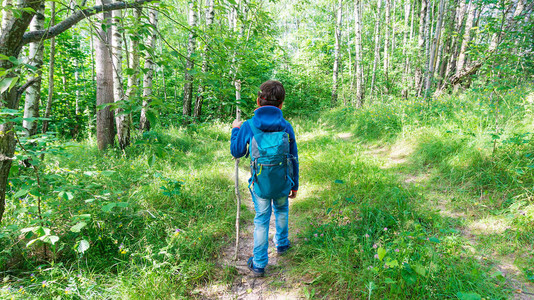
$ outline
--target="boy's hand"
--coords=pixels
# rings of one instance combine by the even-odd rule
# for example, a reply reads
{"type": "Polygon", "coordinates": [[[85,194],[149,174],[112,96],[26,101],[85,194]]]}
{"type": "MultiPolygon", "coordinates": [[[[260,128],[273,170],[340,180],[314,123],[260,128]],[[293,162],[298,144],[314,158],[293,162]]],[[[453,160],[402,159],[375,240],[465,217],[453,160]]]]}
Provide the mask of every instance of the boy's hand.
{"type": "Polygon", "coordinates": [[[291,190],[291,191],[288,197],[292,199],[296,198],[297,195],[297,191],[291,190]]]}
{"type": "Polygon", "coordinates": [[[243,122],[244,121],[239,121],[236,119],[235,119],[232,124],[232,128],[240,128],[243,122]]]}

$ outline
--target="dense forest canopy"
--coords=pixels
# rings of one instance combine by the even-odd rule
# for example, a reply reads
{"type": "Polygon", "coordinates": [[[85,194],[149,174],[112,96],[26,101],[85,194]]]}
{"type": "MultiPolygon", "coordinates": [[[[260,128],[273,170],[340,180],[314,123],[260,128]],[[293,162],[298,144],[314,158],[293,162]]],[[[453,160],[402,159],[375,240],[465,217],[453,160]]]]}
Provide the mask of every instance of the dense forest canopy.
{"type": "MultiPolygon", "coordinates": [[[[0,9],[0,223],[3,228],[0,235],[1,271],[14,267],[25,270],[36,264],[21,261],[79,261],[89,249],[98,247],[103,254],[118,240],[108,234],[103,240],[99,220],[108,220],[112,211],[132,205],[118,199],[135,192],[113,190],[106,182],[106,176],[130,176],[138,182],[149,179],[146,174],[118,175],[104,157],[113,157],[122,163],[131,159],[131,167],[152,170],[149,177],[162,183],[163,197],[178,199],[184,182],[153,168],[177,152],[202,154],[215,159],[223,159],[213,152],[224,144],[221,133],[211,127],[231,120],[239,113],[245,120],[254,114],[260,83],[270,79],[280,80],[287,91],[283,116],[313,122],[345,122],[365,143],[372,139],[388,142],[413,122],[414,127],[466,113],[468,107],[485,116],[477,117],[479,128],[459,131],[490,136],[490,151],[494,156],[502,140],[512,144],[529,132],[508,131],[507,122],[526,124],[527,112],[514,109],[532,87],[534,79],[534,0],[307,0],[303,1],[227,0],[154,1],[74,0],[3,0],[0,9]],[[85,159],[79,147],[87,149],[88,169],[78,165],[79,177],[59,162],[66,157],[85,159]],[[74,201],[85,201],[95,211],[75,214],[60,207],[74,201]],[[187,137],[162,137],[162,129],[180,135],[184,129],[187,137]],[[200,134],[203,145],[194,142],[193,134],[200,134]],[[482,112],[483,103],[489,103],[486,111],[482,112]]],[[[189,173],[205,166],[192,157],[189,173]]],[[[514,181],[515,198],[522,184],[514,181]]],[[[209,192],[218,197],[225,193],[218,190],[209,192]]],[[[204,256],[196,252],[190,259],[204,256]]]]}

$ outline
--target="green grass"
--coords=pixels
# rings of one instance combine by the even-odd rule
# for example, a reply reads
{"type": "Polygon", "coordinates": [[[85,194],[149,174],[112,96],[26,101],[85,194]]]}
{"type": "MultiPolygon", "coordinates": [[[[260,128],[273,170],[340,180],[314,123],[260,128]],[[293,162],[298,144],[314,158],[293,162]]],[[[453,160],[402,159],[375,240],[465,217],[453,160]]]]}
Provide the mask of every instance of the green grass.
{"type": "MultiPolygon", "coordinates": [[[[529,85],[495,95],[487,91],[471,91],[458,96],[446,96],[430,102],[414,99],[389,99],[385,102],[375,101],[361,109],[338,108],[307,119],[293,119],[300,155],[301,173],[299,197],[292,201],[290,237],[294,246],[283,261],[294,283],[303,283],[302,295],[309,298],[468,299],[468,295],[491,299],[509,299],[514,291],[494,266],[502,259],[510,260],[519,268],[523,281],[534,281],[532,242],[534,238],[534,205],[532,200],[534,180],[532,104],[526,99],[534,88],[529,85]],[[388,161],[389,149],[400,149],[403,158],[396,165],[388,161]],[[450,212],[439,214],[444,205],[450,212]],[[473,237],[466,236],[465,231],[473,232],[473,237]]],[[[0,298],[92,298],[175,299],[192,297],[195,287],[208,282],[232,283],[238,274],[234,267],[219,268],[216,263],[221,248],[233,240],[235,203],[232,177],[234,164],[229,152],[229,124],[213,123],[179,128],[158,129],[136,138],[125,152],[111,149],[103,153],[97,150],[94,141],[88,140],[47,155],[40,169],[42,185],[37,189],[34,173],[22,168],[14,168],[8,193],[8,210],[5,216],[7,226],[0,228],[0,298]],[[36,204],[41,194],[44,225],[60,240],[52,247],[40,241],[26,247],[29,241],[46,233],[37,229],[22,234],[22,229],[40,225],[36,204]],[[90,247],[82,253],[86,241],[90,247]]],[[[248,162],[243,158],[241,168],[246,172],[248,162]]],[[[252,214],[244,212],[243,219],[252,220],[252,214]]]]}

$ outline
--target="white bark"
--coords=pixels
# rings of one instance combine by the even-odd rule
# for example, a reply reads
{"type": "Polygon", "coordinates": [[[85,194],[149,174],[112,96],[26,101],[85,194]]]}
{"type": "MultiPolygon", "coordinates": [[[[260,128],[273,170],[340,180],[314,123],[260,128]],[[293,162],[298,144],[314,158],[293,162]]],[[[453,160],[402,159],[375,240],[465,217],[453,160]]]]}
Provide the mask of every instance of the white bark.
{"type": "MultiPolygon", "coordinates": [[[[41,68],[43,64],[43,41],[30,43],[29,48],[29,64],[33,66],[37,69],[36,80],[32,85],[28,87],[26,93],[24,113],[24,118],[39,118],[39,110],[41,83],[42,82],[40,77],[42,73],[41,68]]],[[[32,21],[30,24],[30,30],[42,30],[44,26],[44,21],[45,19],[44,14],[45,8],[44,3],[42,3],[32,21]]],[[[23,120],[23,126],[25,129],[25,135],[30,136],[37,134],[37,122],[33,120],[23,120]]]]}
{"type": "Polygon", "coordinates": [[[383,63],[383,67],[384,75],[386,80],[386,84],[387,86],[388,71],[389,59],[388,46],[389,48],[390,38],[390,7],[391,5],[390,0],[385,0],[385,31],[384,46],[383,63]]]}
{"type": "Polygon", "coordinates": [[[143,82],[143,100],[141,113],[140,120],[140,131],[146,131],[150,130],[150,122],[147,117],[147,113],[148,107],[152,99],[153,91],[153,82],[154,68],[155,66],[154,61],[154,57],[156,42],[157,34],[156,32],[158,24],[158,11],[151,9],[149,11],[149,23],[153,26],[152,33],[148,38],[148,42],[146,46],[148,49],[146,52],[144,67],[147,71],[144,75],[143,82]]]}
{"type": "MultiPolygon", "coordinates": [[[[53,100],[54,82],[54,76],[55,54],[55,38],[50,38],[50,52],[48,76],[48,96],[47,103],[45,111],[44,118],[49,118],[51,113],[51,108],[53,100]]],[[[51,3],[51,17],[50,26],[53,26],[55,23],[55,3],[53,0],[51,3]]],[[[48,120],[43,120],[42,132],[45,133],[48,131],[48,120]]]]}
{"type": "MultiPolygon", "coordinates": [[[[409,57],[407,52],[408,44],[408,36],[410,32],[410,28],[408,27],[408,23],[410,15],[411,5],[409,0],[405,0],[404,7],[404,22],[403,45],[403,55],[404,59],[403,74],[403,80],[402,78],[403,86],[402,94],[405,98],[407,95],[407,87],[408,81],[407,79],[408,75],[408,71],[409,57]]],[[[413,21],[412,23],[413,26],[413,21]]],[[[410,39],[411,41],[411,36],[410,39]]],[[[412,19],[413,20],[413,16],[412,19]]]]}
{"type": "Polygon", "coordinates": [[[362,62],[362,46],[361,29],[362,25],[361,21],[362,19],[361,0],[356,0],[355,3],[355,62],[356,84],[356,106],[359,107],[363,105],[364,99],[364,76],[362,62]]]}
{"type": "MultiPolygon", "coordinates": [[[[124,100],[124,92],[122,74],[122,64],[123,56],[122,52],[123,42],[121,30],[121,21],[123,17],[123,10],[116,10],[112,12],[113,19],[112,34],[112,51],[113,73],[113,85],[114,103],[122,103],[124,100]]],[[[125,149],[130,143],[130,130],[128,114],[124,114],[124,108],[118,107],[115,112],[118,142],[121,149],[125,149]]]]}
{"type": "Polygon", "coordinates": [[[380,34],[380,18],[381,4],[382,0],[378,0],[377,3],[377,8],[375,24],[375,32],[374,30],[375,38],[375,42],[374,59],[372,75],[371,84],[371,91],[374,92],[374,87],[376,76],[376,72],[377,66],[379,62],[380,34]]]}
{"type": "Polygon", "coordinates": [[[338,6],[336,9],[336,19],[335,36],[334,55],[333,78],[333,82],[331,100],[331,104],[334,105],[337,103],[338,93],[337,91],[338,87],[339,60],[339,54],[341,30],[342,20],[342,0],[338,0],[338,6]]]}
{"type": "MultiPolygon", "coordinates": [[[[456,67],[456,72],[457,74],[463,70],[465,65],[466,59],[466,53],[471,37],[471,31],[475,14],[475,5],[470,1],[469,5],[467,18],[465,26],[464,35],[463,35],[461,47],[458,56],[456,67]]],[[[459,86],[455,84],[454,89],[457,90],[459,86]]]]}
{"type": "MultiPolygon", "coordinates": [[[[204,83],[201,79],[199,86],[194,108],[193,115],[195,119],[199,118],[201,114],[204,95],[204,83]]],[[[206,29],[208,30],[210,29],[214,19],[214,0],[208,0],[208,7],[206,13],[206,29]]],[[[206,47],[202,55],[202,72],[206,77],[208,70],[208,49],[207,45],[204,46],[206,47]]]]}
{"type": "Polygon", "coordinates": [[[188,19],[188,23],[190,32],[188,39],[187,52],[186,69],[184,73],[184,82],[185,80],[184,88],[183,111],[183,116],[188,119],[191,115],[192,99],[192,89],[194,77],[190,73],[194,67],[193,54],[195,50],[196,40],[196,30],[195,28],[197,24],[196,1],[189,1],[188,19]]]}
{"type": "Polygon", "coordinates": [[[428,67],[425,84],[425,97],[429,98],[432,80],[434,72],[435,61],[436,57],[436,52],[438,48],[439,40],[441,34],[441,30],[444,12],[445,0],[440,0],[439,7],[438,18],[432,42],[432,47],[431,45],[428,67]]]}
{"type": "Polygon", "coordinates": [[[417,47],[418,53],[416,53],[417,57],[417,64],[415,72],[414,86],[418,92],[419,90],[420,83],[422,79],[422,66],[423,62],[422,59],[424,56],[425,34],[425,22],[427,7],[427,0],[421,0],[421,6],[419,18],[420,19],[419,24],[419,29],[418,42],[417,47]]]}

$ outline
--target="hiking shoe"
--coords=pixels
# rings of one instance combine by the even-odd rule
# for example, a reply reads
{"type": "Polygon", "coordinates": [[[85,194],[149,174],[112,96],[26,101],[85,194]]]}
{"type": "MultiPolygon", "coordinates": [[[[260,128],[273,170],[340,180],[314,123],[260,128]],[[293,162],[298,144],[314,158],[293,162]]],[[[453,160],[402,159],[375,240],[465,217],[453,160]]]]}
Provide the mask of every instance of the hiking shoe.
{"type": "Polygon", "coordinates": [[[260,268],[254,267],[253,262],[253,257],[250,257],[247,262],[247,265],[249,269],[253,274],[254,277],[260,277],[264,276],[265,272],[265,270],[264,268],[260,268]]]}
{"type": "Polygon", "coordinates": [[[282,255],[286,253],[291,247],[291,245],[285,245],[287,246],[283,246],[277,247],[277,251],[278,255],[282,255]]]}

